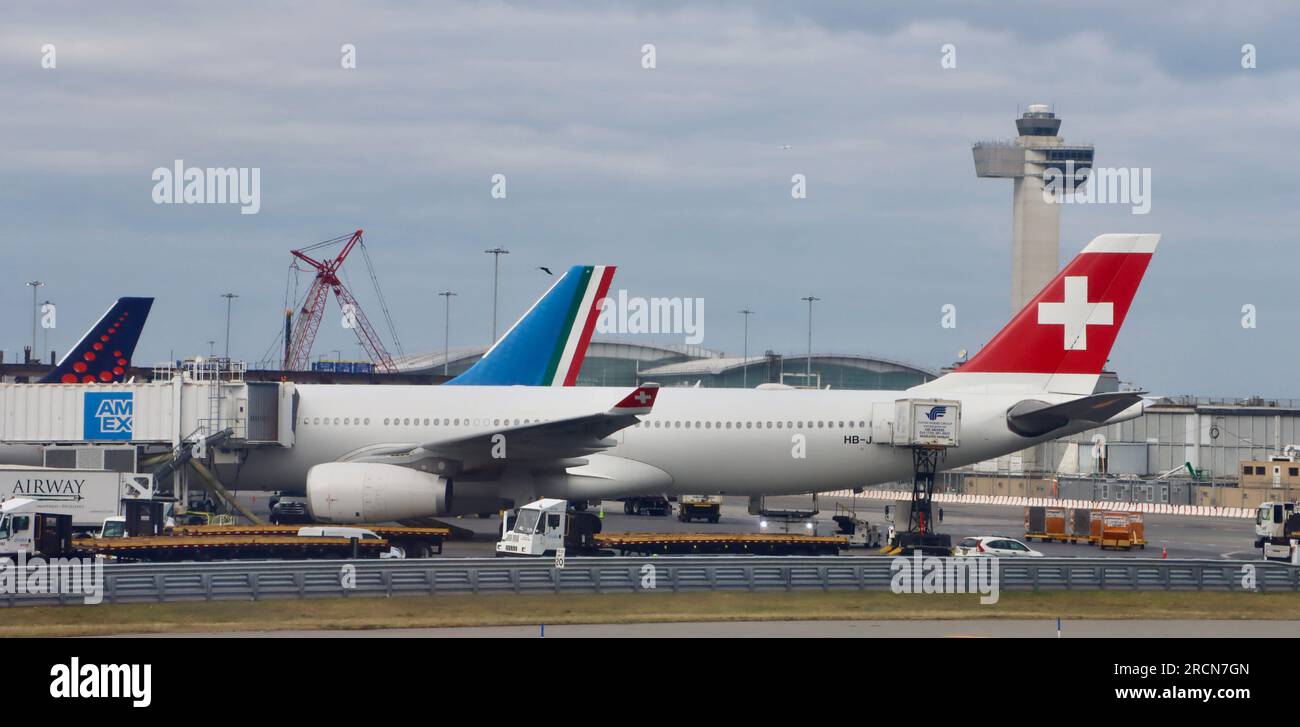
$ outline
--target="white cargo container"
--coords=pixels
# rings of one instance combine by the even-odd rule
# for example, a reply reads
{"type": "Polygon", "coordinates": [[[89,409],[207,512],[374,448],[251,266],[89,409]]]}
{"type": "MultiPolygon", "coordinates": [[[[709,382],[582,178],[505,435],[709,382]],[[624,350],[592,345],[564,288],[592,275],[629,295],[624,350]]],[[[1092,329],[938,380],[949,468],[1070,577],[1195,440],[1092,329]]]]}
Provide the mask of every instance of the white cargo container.
{"type": "Polygon", "coordinates": [[[35,508],[43,513],[72,515],[74,529],[98,529],[107,518],[121,514],[121,499],[126,498],[148,498],[153,496],[153,479],[151,474],[120,473],[112,471],[45,468],[0,468],[0,502],[18,499],[36,500],[35,508]]]}
{"type": "Polygon", "coordinates": [[[895,403],[893,446],[959,447],[960,423],[960,402],[952,400],[932,399],[899,399],[895,403]]]}

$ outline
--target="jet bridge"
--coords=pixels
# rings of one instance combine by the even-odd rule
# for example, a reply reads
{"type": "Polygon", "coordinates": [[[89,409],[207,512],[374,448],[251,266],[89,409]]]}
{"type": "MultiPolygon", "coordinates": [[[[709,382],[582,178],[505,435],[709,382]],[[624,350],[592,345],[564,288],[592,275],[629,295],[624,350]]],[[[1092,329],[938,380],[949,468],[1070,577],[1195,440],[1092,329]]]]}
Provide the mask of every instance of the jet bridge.
{"type": "Polygon", "coordinates": [[[154,380],[147,383],[89,384],[0,384],[0,442],[14,444],[58,445],[92,443],[101,444],[164,445],[172,448],[203,440],[217,432],[230,428],[231,436],[223,442],[223,448],[290,447],[294,442],[295,389],[290,382],[245,382],[243,363],[197,360],[180,366],[157,369],[154,380]]]}

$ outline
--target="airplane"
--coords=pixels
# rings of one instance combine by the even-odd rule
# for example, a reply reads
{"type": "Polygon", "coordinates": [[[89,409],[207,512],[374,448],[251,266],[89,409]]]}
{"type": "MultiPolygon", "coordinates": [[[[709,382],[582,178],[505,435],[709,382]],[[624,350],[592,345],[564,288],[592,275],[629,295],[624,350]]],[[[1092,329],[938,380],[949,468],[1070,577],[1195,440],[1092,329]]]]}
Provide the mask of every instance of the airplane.
{"type": "Polygon", "coordinates": [[[960,402],[961,445],[946,453],[941,469],[963,466],[1018,451],[1037,443],[1140,416],[1144,407],[1142,392],[1094,393],[1099,377],[1159,240],[1156,234],[1106,234],[1093,239],[1006,327],[957,370],[905,391],[661,388],[649,383],[628,391],[601,387],[377,386],[300,386],[294,447],[250,451],[242,462],[218,471],[232,488],[305,491],[313,517],[326,522],[391,521],[490,511],[544,497],[583,501],[655,494],[784,495],[853,488],[908,478],[914,465],[909,450],[889,444],[896,399],[939,398],[960,402]]]}

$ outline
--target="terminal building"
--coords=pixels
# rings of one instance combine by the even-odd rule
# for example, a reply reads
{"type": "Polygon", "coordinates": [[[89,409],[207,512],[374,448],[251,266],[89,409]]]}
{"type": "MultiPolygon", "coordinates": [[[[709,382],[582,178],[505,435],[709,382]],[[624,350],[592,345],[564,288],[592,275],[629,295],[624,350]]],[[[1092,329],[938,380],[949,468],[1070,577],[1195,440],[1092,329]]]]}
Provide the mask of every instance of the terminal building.
{"type": "MultiPolygon", "coordinates": [[[[666,386],[685,386],[749,388],[762,384],[782,384],[796,387],[869,390],[902,390],[933,380],[939,373],[907,363],[866,355],[846,354],[780,355],[770,351],[760,356],[730,356],[698,346],[669,345],[596,339],[592,341],[577,380],[579,386],[635,386],[649,381],[666,386]]],[[[446,356],[441,352],[408,355],[395,361],[402,373],[457,375],[472,366],[486,351],[486,347],[451,349],[446,356]]]]}

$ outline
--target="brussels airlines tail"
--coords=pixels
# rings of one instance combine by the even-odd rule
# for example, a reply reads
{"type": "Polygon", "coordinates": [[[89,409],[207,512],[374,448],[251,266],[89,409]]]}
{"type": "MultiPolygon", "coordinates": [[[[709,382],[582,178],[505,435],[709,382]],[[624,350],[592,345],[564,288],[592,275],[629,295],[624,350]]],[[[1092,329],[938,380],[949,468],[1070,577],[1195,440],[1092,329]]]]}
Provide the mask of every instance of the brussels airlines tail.
{"type": "Polygon", "coordinates": [[[920,387],[927,390],[981,390],[991,393],[997,392],[1052,393],[1082,395],[1092,394],[1160,238],[1159,234],[1108,234],[1095,237],[1022,311],[971,359],[953,372],[920,387]]]}
{"type": "Polygon", "coordinates": [[[468,370],[449,381],[444,385],[537,386],[574,386],[592,336],[601,306],[616,270],[615,266],[573,266],[468,370]]]}
{"type": "Polygon", "coordinates": [[[82,338],[62,359],[57,366],[37,383],[107,383],[123,381],[130,366],[130,361],[154,300],[153,298],[125,297],[118,299],[82,338]]]}

